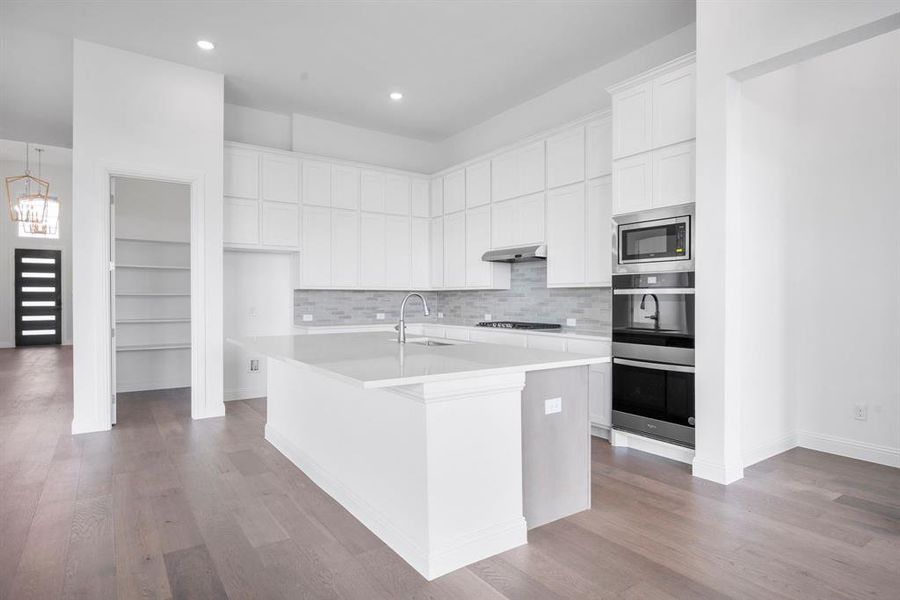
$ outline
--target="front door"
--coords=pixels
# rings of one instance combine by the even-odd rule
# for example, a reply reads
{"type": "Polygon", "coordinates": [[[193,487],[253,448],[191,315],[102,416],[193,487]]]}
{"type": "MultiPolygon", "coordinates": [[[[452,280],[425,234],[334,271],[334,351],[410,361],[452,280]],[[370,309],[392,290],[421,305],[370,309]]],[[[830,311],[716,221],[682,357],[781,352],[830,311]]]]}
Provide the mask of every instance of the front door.
{"type": "Polygon", "coordinates": [[[61,250],[16,249],[14,254],[15,260],[14,276],[15,296],[15,338],[16,346],[23,346],[61,344],[61,291],[61,250]]]}

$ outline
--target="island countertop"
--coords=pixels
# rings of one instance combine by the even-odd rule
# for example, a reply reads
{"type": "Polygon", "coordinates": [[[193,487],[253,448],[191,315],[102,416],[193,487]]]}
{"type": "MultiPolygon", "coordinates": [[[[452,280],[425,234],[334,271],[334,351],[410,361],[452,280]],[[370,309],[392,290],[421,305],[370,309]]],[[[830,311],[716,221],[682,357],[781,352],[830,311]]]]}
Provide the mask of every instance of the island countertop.
{"type": "Polygon", "coordinates": [[[406,344],[399,344],[390,332],[366,332],[330,334],[266,336],[228,339],[233,343],[269,357],[299,364],[365,388],[382,388],[503,374],[578,366],[609,362],[609,356],[597,356],[539,349],[531,349],[493,344],[429,338],[409,337],[406,344]],[[432,346],[416,343],[426,339],[442,344],[432,346]]]}

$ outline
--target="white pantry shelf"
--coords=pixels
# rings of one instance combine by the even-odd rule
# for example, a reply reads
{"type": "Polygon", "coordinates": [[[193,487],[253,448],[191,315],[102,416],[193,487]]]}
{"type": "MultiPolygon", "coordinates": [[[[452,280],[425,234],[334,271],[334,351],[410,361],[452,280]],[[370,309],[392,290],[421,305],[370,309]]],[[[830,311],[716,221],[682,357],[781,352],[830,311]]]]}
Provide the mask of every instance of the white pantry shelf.
{"type": "Polygon", "coordinates": [[[131,292],[127,293],[121,292],[117,292],[116,297],[189,297],[191,293],[162,292],[131,292]]]}
{"type": "Polygon", "coordinates": [[[116,241],[134,242],[145,243],[163,244],[178,245],[190,245],[190,242],[181,241],[163,240],[151,239],[128,237],[116,237],[116,241]]]}
{"type": "Polygon", "coordinates": [[[123,319],[117,319],[116,324],[148,324],[171,323],[190,323],[190,317],[186,317],[184,318],[145,318],[123,319]]]}
{"type": "Polygon", "coordinates": [[[179,266],[157,265],[122,264],[117,264],[115,269],[138,269],[161,270],[190,270],[190,266],[179,266]]]}
{"type": "Polygon", "coordinates": [[[147,344],[125,345],[116,345],[116,352],[150,351],[180,349],[190,349],[190,343],[162,343],[158,344],[147,344]]]}

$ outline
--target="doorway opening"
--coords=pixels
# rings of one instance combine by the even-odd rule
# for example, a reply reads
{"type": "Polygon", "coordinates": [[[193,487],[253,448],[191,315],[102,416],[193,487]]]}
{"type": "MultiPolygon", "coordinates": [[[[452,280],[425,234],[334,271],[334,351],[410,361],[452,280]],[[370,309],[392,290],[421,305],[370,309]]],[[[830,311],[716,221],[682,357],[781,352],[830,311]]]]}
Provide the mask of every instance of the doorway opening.
{"type": "Polygon", "coordinates": [[[137,404],[146,399],[161,396],[181,401],[190,412],[191,360],[191,186],[187,184],[137,178],[113,176],[110,180],[110,315],[113,356],[111,368],[112,424],[122,412],[121,403],[137,404]]]}

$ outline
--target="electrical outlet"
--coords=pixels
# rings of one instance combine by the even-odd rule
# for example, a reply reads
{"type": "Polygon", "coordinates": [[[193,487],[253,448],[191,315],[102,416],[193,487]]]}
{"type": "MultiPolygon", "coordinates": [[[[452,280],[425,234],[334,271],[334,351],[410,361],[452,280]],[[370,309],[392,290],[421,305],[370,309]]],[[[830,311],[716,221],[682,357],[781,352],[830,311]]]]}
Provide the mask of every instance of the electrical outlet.
{"type": "Polygon", "coordinates": [[[306,322],[310,322],[313,321],[313,315],[311,314],[303,314],[302,317],[302,321],[306,322]]]}
{"type": "Polygon", "coordinates": [[[854,419],[863,421],[867,420],[867,404],[854,404],[854,419]]]}
{"type": "Polygon", "coordinates": [[[249,310],[249,317],[251,318],[255,318],[257,315],[256,307],[251,307],[249,310]]]}
{"type": "Polygon", "coordinates": [[[577,322],[575,318],[567,318],[566,321],[566,326],[571,327],[575,327],[577,322]]]}
{"type": "Polygon", "coordinates": [[[376,313],[376,320],[385,320],[385,313],[376,313]]]}
{"type": "Polygon", "coordinates": [[[252,372],[258,372],[259,370],[259,360],[257,359],[251,359],[249,362],[249,371],[252,372]]]}
{"type": "Polygon", "coordinates": [[[485,312],[483,321],[489,321],[492,319],[492,315],[490,313],[486,313],[485,312]]]}
{"type": "Polygon", "coordinates": [[[545,402],[545,415],[561,413],[562,409],[562,400],[561,396],[556,398],[546,399],[545,402]]]}
{"type": "Polygon", "coordinates": [[[437,318],[439,319],[443,319],[444,317],[444,313],[439,311],[437,314],[437,318]]]}

